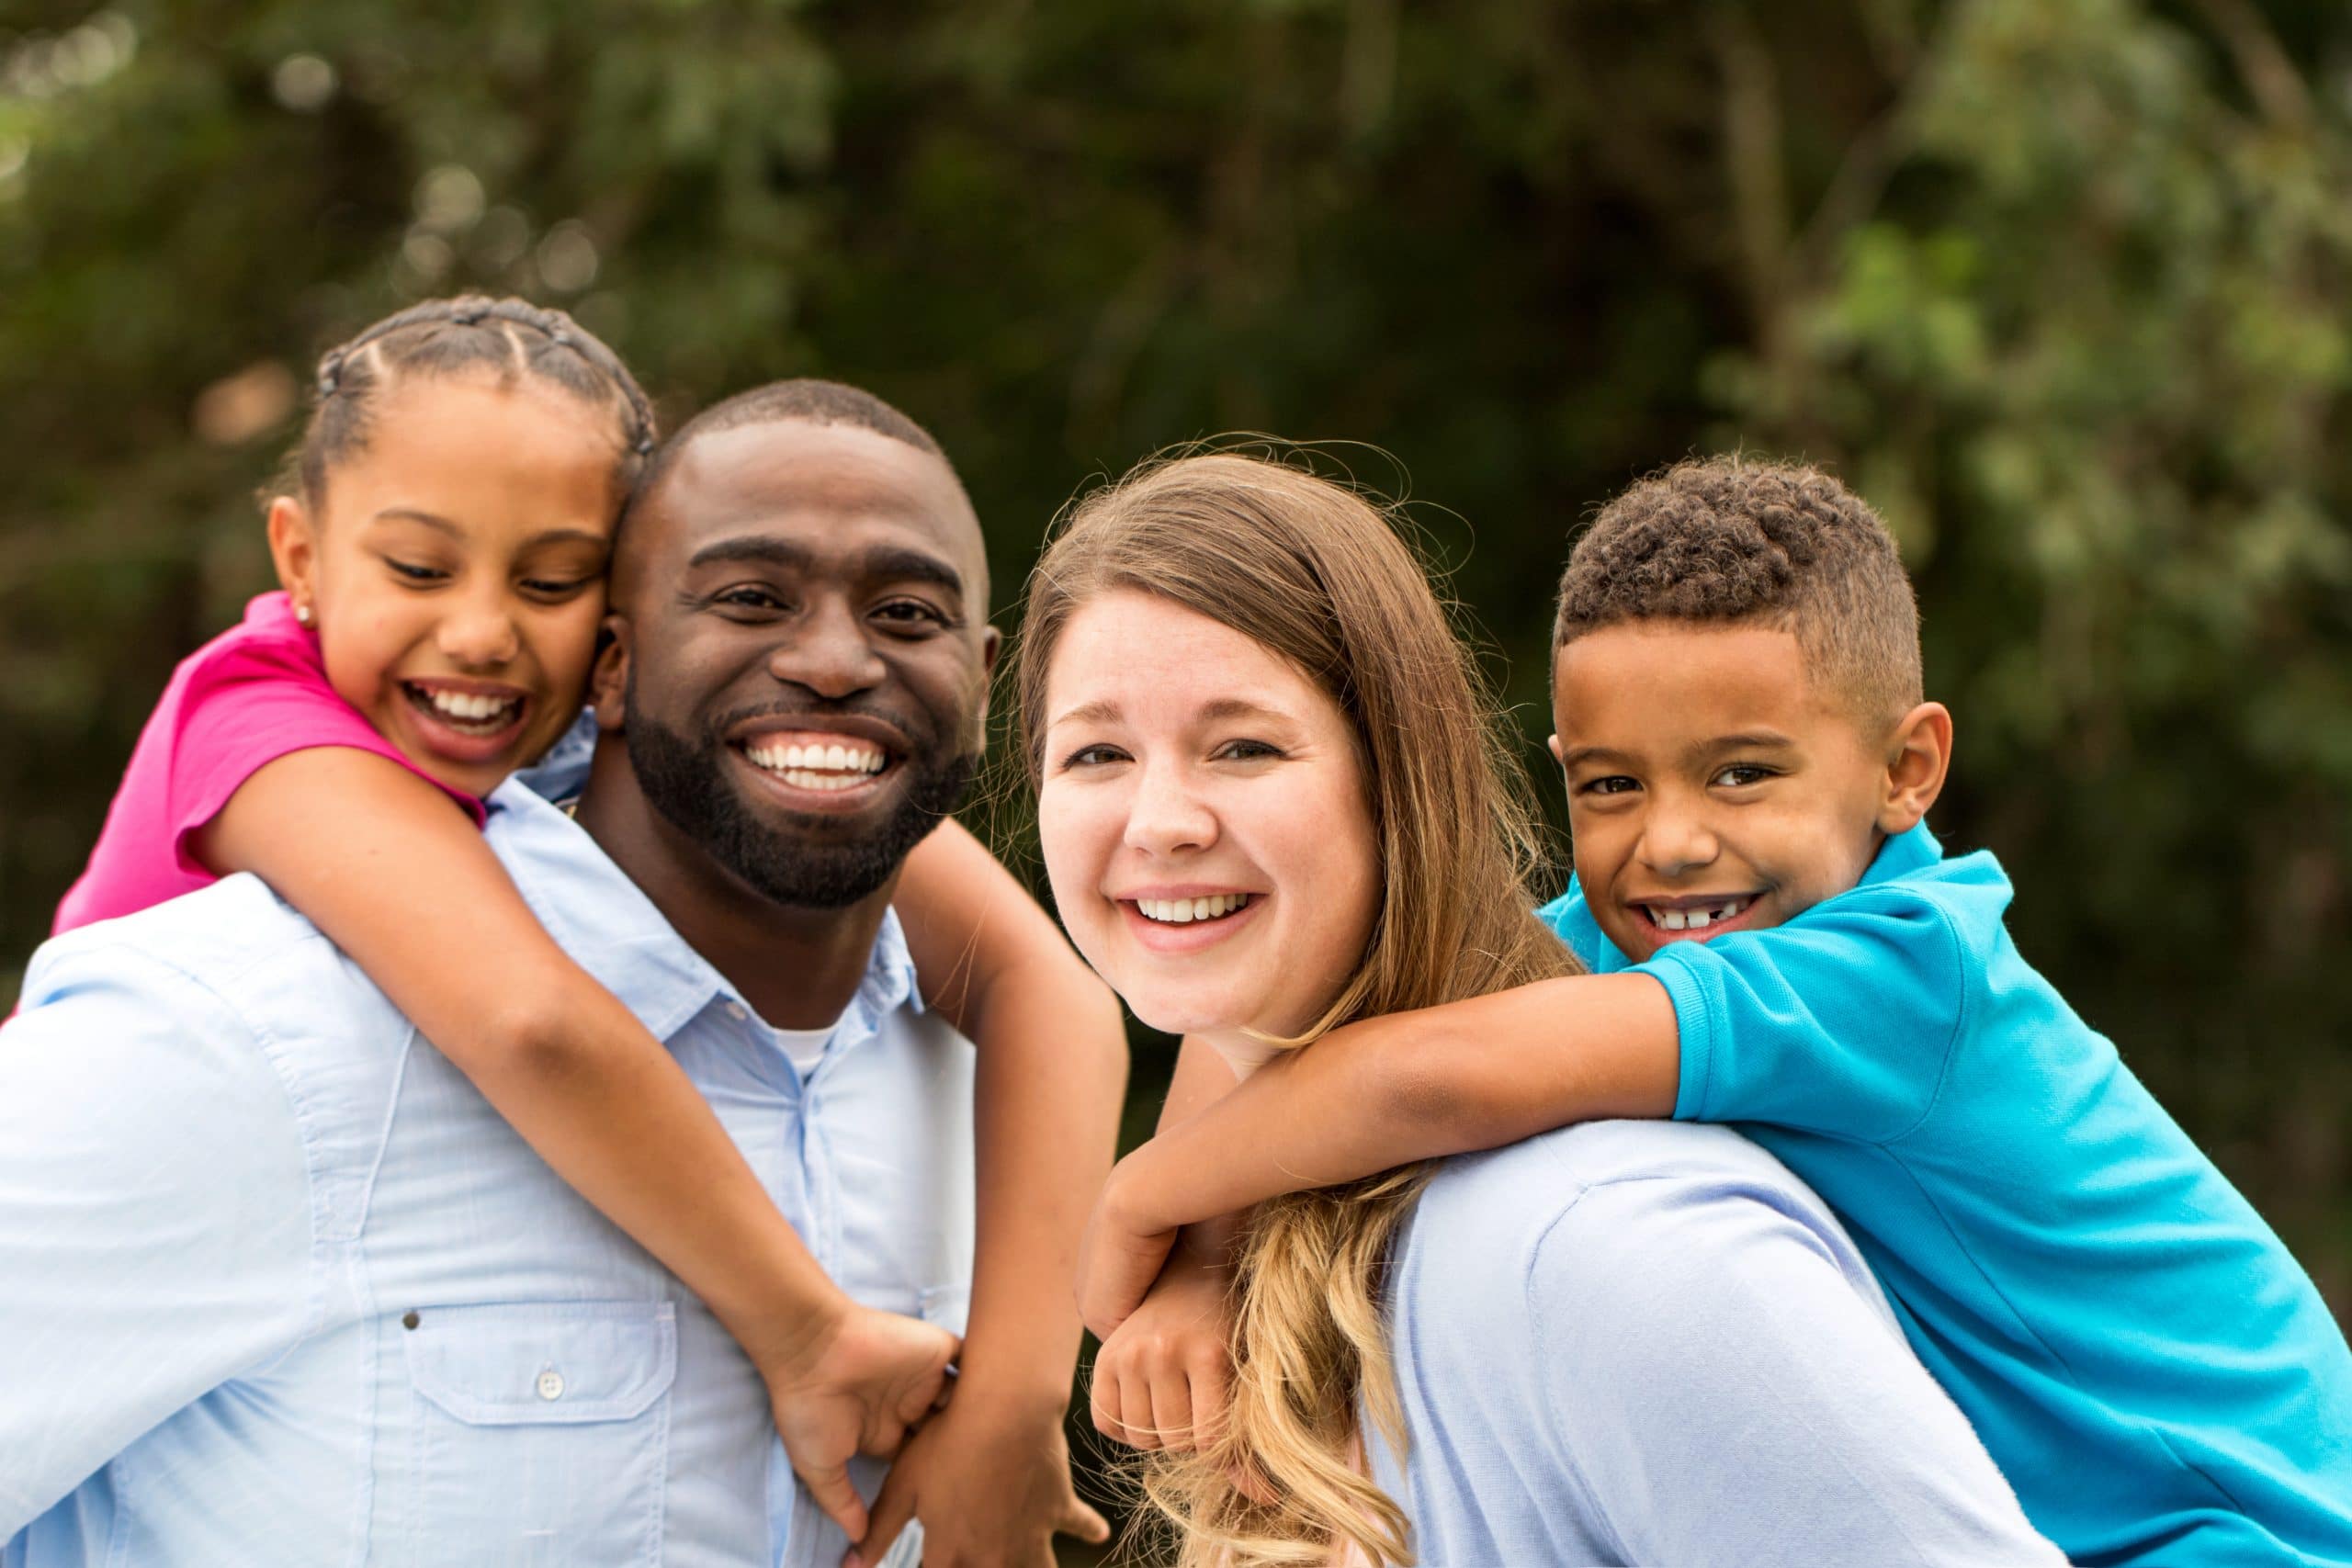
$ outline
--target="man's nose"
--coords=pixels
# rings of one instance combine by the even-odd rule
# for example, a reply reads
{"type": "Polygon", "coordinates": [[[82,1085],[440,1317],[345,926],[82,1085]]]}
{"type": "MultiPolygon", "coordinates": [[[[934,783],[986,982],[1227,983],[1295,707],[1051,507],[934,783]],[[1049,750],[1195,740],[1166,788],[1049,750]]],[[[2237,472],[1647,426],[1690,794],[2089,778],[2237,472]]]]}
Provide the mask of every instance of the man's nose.
{"type": "Polygon", "coordinates": [[[476,669],[496,668],[511,662],[520,651],[520,636],[514,618],[502,594],[483,593],[454,604],[439,622],[437,640],[441,654],[462,668],[476,669]]]}
{"type": "Polygon", "coordinates": [[[846,697],[881,683],[887,668],[860,618],[847,604],[820,604],[788,625],[787,638],[770,653],[767,668],[777,680],[803,687],[828,700],[846,697]]]}
{"type": "Polygon", "coordinates": [[[1157,857],[1208,849],[1218,838],[1217,817],[1193,788],[1183,769],[1170,762],[1148,763],[1142,768],[1131,800],[1124,841],[1127,847],[1157,857]]]}
{"type": "Polygon", "coordinates": [[[1668,797],[1654,800],[1645,817],[1639,850],[1641,863],[1662,877],[1676,877],[1709,864],[1720,852],[1719,841],[1697,805],[1668,797]]]}

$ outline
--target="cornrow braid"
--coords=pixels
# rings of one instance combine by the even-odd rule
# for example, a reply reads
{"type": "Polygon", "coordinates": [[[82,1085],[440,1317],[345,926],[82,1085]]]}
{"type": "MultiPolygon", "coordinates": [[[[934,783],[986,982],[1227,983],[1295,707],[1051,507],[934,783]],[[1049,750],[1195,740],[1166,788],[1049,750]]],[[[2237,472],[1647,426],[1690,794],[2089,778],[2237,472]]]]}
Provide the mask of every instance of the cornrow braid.
{"type": "Polygon", "coordinates": [[[526,376],[551,384],[587,403],[614,405],[619,417],[622,451],[616,481],[624,491],[633,483],[658,444],[657,420],[648,397],[615,352],[565,312],[516,299],[470,295],[423,302],[385,317],[321,356],[313,390],[316,401],[296,460],[300,488],[314,507],[321,502],[330,469],[366,448],[378,395],[408,375],[447,376],[480,366],[509,379],[526,376]]]}

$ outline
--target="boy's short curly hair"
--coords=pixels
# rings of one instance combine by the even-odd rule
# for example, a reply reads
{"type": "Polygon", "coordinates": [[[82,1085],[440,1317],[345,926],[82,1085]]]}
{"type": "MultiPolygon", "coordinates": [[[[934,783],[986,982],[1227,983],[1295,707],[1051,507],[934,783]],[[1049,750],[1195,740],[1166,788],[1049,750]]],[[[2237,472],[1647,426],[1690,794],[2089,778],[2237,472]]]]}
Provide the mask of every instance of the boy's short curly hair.
{"type": "Polygon", "coordinates": [[[1634,485],[1605,505],[1574,547],[1561,584],[1554,651],[1589,633],[1625,621],[1660,619],[1718,623],[1755,622],[1793,632],[1814,677],[1844,694],[1865,722],[1891,722],[1921,700],[1923,682],[1916,600],[1893,536],[1874,511],[1833,476],[1806,465],[1757,461],[1736,455],[1686,460],[1634,485]]]}

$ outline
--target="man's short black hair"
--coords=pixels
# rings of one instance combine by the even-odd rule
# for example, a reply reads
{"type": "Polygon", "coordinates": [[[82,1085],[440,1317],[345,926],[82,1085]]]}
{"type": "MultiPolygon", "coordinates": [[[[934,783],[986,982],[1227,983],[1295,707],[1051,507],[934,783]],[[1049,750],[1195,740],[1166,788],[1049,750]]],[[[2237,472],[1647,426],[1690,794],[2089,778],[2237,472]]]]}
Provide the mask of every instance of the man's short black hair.
{"type": "Polygon", "coordinates": [[[901,442],[953,466],[939,442],[916,421],[876,395],[847,384],[816,378],[797,378],[766,384],[729,397],[691,418],[659,446],[634,488],[631,508],[653,492],[680,455],[699,436],[749,425],[785,422],[855,425],[901,442]]]}

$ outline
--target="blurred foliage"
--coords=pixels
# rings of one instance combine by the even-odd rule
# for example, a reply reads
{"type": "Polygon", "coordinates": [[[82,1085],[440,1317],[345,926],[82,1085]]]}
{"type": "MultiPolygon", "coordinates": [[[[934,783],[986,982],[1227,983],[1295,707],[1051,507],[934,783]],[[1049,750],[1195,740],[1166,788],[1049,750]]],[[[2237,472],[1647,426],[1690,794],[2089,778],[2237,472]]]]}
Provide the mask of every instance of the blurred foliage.
{"type": "MultiPolygon", "coordinates": [[[[0,33],[0,977],[5,997],[95,833],[130,745],[171,666],[269,581],[254,493],[282,457],[317,352],[405,299],[475,287],[567,303],[636,364],[671,417],[762,378],[820,372],[870,385],[939,431],[979,501],[1005,604],[1046,521],[1076,487],[1167,443],[1238,427],[1377,445],[1342,455],[1367,483],[1400,491],[1484,636],[1539,766],[1550,589],[1572,528],[1606,494],[1666,460],[1733,445],[1830,461],[1883,508],[1905,542],[1926,610],[1930,686],[1959,716],[1957,778],[1936,820],[1948,844],[1996,847],[2018,882],[2018,938],[2290,1238],[2342,1310],[2352,1304],[2347,865],[2352,863],[2352,12],[2313,0],[1787,0],[1778,5],[1621,0],[1185,0],[1034,8],[1026,0],[445,4],[11,0],[0,33]]],[[[1146,1050],[1132,1128],[1155,1104],[1165,1043],[1146,1050]]]]}

